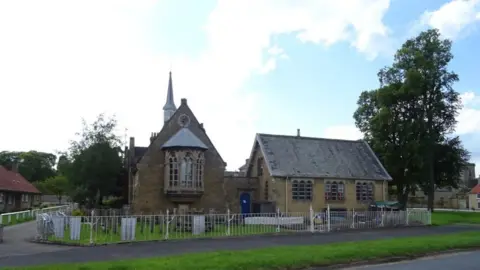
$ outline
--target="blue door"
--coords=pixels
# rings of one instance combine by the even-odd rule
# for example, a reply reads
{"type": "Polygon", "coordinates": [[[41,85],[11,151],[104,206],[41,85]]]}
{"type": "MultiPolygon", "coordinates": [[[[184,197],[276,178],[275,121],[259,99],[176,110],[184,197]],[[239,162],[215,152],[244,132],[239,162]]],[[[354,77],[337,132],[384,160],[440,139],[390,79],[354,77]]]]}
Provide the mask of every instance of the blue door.
{"type": "Polygon", "coordinates": [[[251,212],[251,201],[250,194],[247,192],[245,192],[240,195],[240,203],[242,214],[247,214],[251,212]]]}

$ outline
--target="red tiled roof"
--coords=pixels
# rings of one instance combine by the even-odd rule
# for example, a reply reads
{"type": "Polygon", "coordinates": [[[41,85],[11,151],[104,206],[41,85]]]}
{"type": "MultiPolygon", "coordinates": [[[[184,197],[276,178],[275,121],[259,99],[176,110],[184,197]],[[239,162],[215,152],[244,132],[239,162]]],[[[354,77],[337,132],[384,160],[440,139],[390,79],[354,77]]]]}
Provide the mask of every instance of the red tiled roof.
{"type": "Polygon", "coordinates": [[[24,178],[21,174],[8,170],[0,165],[0,191],[12,191],[28,193],[40,193],[40,191],[33,185],[24,178]]]}
{"type": "Polygon", "coordinates": [[[478,184],[469,192],[472,194],[480,194],[480,184],[478,184]]]}

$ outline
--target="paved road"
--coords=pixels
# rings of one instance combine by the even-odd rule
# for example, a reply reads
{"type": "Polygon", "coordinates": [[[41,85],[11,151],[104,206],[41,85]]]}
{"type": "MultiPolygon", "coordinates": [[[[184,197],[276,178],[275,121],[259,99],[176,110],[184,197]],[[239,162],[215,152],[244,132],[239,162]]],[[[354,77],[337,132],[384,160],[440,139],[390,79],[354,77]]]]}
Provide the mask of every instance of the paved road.
{"type": "MultiPolygon", "coordinates": [[[[226,250],[240,250],[256,248],[291,245],[301,245],[324,244],[338,242],[357,241],[394,238],[401,237],[445,234],[466,231],[478,231],[479,226],[458,225],[454,226],[426,227],[386,229],[374,231],[360,231],[340,232],[328,234],[304,234],[280,236],[255,236],[232,239],[234,238],[177,241],[157,242],[128,244],[92,247],[80,247],[57,251],[48,251],[36,254],[0,257],[0,267],[11,266],[20,266],[61,263],[98,261],[159,256],[165,256],[186,253],[211,251],[226,250]]],[[[43,246],[47,250],[60,247],[50,246],[43,246]]]]}
{"type": "Polygon", "coordinates": [[[474,252],[467,252],[444,255],[428,257],[416,260],[410,261],[377,265],[358,267],[348,268],[344,268],[344,270],[355,270],[359,269],[366,270],[453,270],[451,269],[460,270],[475,270],[479,269],[480,261],[480,251],[476,251],[474,252]]]}
{"type": "Polygon", "coordinates": [[[8,226],[4,228],[4,242],[0,244],[0,262],[3,257],[34,254],[46,252],[51,252],[69,249],[71,249],[71,247],[49,245],[42,245],[29,242],[28,239],[33,238],[36,234],[36,226],[35,221],[31,221],[33,222],[29,222],[16,225],[8,226]]]}

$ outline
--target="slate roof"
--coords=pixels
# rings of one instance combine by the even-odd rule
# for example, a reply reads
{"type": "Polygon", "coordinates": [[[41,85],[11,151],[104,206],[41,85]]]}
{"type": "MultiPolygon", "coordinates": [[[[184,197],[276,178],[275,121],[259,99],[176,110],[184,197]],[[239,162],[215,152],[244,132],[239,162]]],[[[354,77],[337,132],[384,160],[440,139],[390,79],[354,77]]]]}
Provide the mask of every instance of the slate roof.
{"type": "Polygon", "coordinates": [[[33,193],[40,194],[41,192],[33,185],[24,178],[21,174],[8,170],[0,165],[0,191],[10,191],[26,193],[33,193]]]}
{"type": "Polygon", "coordinates": [[[356,141],[305,137],[264,134],[257,134],[256,141],[259,145],[264,157],[269,171],[272,176],[283,177],[335,178],[363,180],[393,180],[390,176],[367,143],[361,140],[356,141]]]}
{"type": "Polygon", "coordinates": [[[170,138],[167,142],[162,145],[162,149],[166,148],[177,147],[199,148],[202,149],[207,150],[208,148],[204,143],[187,128],[181,128],[177,133],[170,138]]]}
{"type": "Polygon", "coordinates": [[[134,149],[134,153],[136,162],[138,162],[140,158],[142,158],[148,149],[148,147],[135,147],[134,149]]]}

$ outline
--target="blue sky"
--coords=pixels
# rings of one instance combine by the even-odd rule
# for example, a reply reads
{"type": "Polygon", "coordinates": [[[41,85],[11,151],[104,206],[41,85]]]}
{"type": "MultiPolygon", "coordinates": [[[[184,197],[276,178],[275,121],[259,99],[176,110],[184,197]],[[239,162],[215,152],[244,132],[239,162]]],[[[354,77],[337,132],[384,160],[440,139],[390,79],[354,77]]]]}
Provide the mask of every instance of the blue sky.
{"type": "Polygon", "coordinates": [[[181,97],[186,99],[231,169],[237,169],[249,154],[256,133],[295,134],[298,127],[304,136],[356,139],[362,136],[354,126],[352,115],[360,92],[378,87],[376,73],[382,67],[390,64],[395,50],[408,38],[429,27],[438,27],[446,37],[454,40],[452,68],[462,79],[454,86],[462,95],[465,105],[459,116],[458,132],[473,155],[472,159],[477,165],[477,176],[480,169],[480,87],[479,70],[480,54],[474,53],[480,42],[480,1],[400,0],[303,1],[297,0],[254,0],[196,1],[192,0],[98,1],[28,1],[9,0],[0,2],[0,92],[13,100],[0,108],[8,132],[0,132],[0,150],[64,150],[79,128],[82,117],[91,122],[99,113],[115,114],[119,122],[119,136],[135,136],[137,144],[146,146],[151,132],[159,132],[163,123],[163,112],[169,68],[173,70],[175,99],[178,106],[181,97]]]}

